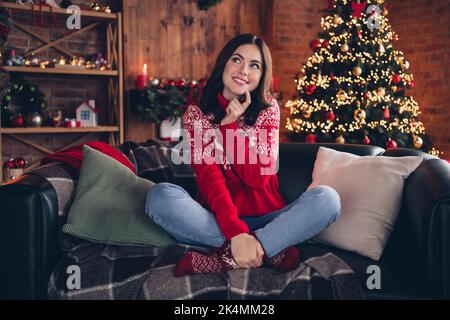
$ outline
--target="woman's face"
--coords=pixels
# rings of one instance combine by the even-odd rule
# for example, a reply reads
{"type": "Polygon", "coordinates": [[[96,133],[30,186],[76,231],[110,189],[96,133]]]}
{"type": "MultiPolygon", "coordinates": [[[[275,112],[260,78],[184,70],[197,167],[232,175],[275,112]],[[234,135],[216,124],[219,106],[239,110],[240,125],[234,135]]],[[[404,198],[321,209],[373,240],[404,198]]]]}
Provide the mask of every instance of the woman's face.
{"type": "Polygon", "coordinates": [[[263,66],[262,57],[259,48],[254,44],[245,44],[238,47],[227,62],[225,66],[222,78],[224,86],[223,96],[228,100],[238,98],[248,90],[251,92],[256,89],[262,76],[263,66]]]}

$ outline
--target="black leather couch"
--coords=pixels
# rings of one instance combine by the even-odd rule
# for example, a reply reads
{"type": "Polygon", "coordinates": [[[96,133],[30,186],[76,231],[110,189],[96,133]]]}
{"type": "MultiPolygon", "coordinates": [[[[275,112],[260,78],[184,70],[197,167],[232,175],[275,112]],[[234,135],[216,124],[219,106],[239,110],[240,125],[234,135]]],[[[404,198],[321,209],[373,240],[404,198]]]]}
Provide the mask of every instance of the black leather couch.
{"type": "MultiPolygon", "coordinates": [[[[381,289],[366,290],[368,299],[381,299],[450,298],[450,165],[444,161],[423,153],[425,160],[406,181],[401,211],[397,222],[380,261],[374,261],[351,252],[333,248],[332,251],[339,256],[353,268],[359,277],[364,287],[369,276],[366,269],[370,265],[379,265],[381,272],[381,289]]],[[[30,172],[11,184],[0,187],[0,299],[29,299],[46,298],[46,291],[49,275],[61,255],[58,240],[58,204],[55,191],[45,178],[30,172]]],[[[386,150],[374,146],[331,144],[282,143],[280,147],[280,168],[278,173],[281,193],[288,204],[304,192],[311,181],[311,176],[317,151],[321,145],[341,151],[353,153],[359,155],[379,155],[395,157],[420,154],[420,152],[407,149],[386,150]]],[[[180,181],[179,184],[191,189],[196,181],[180,181]]]]}

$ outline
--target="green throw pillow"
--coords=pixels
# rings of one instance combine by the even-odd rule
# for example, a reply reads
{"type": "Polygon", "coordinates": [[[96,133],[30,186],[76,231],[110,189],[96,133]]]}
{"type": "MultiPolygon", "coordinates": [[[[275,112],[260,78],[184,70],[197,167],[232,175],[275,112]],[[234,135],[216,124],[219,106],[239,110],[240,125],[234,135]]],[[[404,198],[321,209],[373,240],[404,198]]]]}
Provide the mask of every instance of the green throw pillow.
{"type": "Polygon", "coordinates": [[[145,204],[147,192],[156,184],[148,180],[139,177],[134,174],[125,166],[114,159],[84,144],[83,149],[83,159],[74,201],[68,213],[67,222],[63,227],[62,231],[75,237],[99,243],[117,245],[141,245],[164,246],[176,243],[175,239],[153,221],[145,212],[145,204]]]}

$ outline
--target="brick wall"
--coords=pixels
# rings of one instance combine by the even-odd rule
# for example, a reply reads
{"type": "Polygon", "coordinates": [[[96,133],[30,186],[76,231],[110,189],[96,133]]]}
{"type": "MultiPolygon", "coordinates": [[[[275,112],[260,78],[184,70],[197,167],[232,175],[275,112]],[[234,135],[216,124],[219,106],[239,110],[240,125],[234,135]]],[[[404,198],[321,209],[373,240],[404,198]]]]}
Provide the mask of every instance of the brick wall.
{"type": "MultiPolygon", "coordinates": [[[[318,1],[310,0],[274,0],[273,5],[273,35],[271,49],[273,57],[274,75],[278,77],[279,85],[279,89],[282,93],[282,97],[280,105],[290,99],[296,91],[294,80],[296,73],[300,70],[302,65],[312,53],[309,47],[309,42],[313,39],[317,38],[317,34],[321,29],[320,24],[320,20],[323,14],[323,9],[326,8],[326,1],[322,0],[318,1]]],[[[287,109],[282,108],[281,139],[285,138],[284,137],[286,118],[290,115],[287,109]]]]}
{"type": "Polygon", "coordinates": [[[404,52],[405,56],[410,63],[410,69],[414,76],[416,85],[414,90],[410,90],[410,94],[418,101],[422,114],[419,118],[424,124],[427,132],[430,136],[434,145],[440,150],[444,152],[444,159],[450,159],[450,136],[448,128],[450,121],[450,0],[390,0],[389,5],[389,18],[394,30],[399,34],[399,40],[396,47],[404,52]]]}
{"type": "MultiPolygon", "coordinates": [[[[390,13],[388,17],[394,29],[399,35],[400,39],[396,47],[404,52],[411,65],[410,69],[415,78],[416,88],[408,91],[419,103],[422,113],[420,120],[424,122],[427,131],[436,147],[445,153],[444,158],[450,158],[450,137],[447,127],[450,120],[450,0],[389,0],[388,4],[390,13]]],[[[295,91],[294,75],[299,71],[301,66],[312,53],[309,47],[309,42],[317,37],[320,30],[320,19],[323,15],[323,10],[327,5],[327,0],[274,0],[273,19],[273,33],[272,50],[274,58],[274,73],[279,79],[279,86],[283,94],[282,102],[287,101],[295,91]]],[[[281,129],[283,139],[285,120],[288,115],[287,110],[283,110],[281,129]]]]}

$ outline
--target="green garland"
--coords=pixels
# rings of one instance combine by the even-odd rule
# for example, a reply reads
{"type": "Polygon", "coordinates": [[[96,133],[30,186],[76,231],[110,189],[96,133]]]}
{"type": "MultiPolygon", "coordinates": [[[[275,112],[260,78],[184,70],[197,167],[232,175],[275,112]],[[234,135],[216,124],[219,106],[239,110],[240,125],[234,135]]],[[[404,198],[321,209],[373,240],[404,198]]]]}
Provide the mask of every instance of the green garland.
{"type": "Polygon", "coordinates": [[[10,118],[16,114],[11,110],[10,105],[12,101],[21,109],[17,112],[25,116],[32,113],[36,112],[40,113],[47,108],[47,104],[44,99],[44,95],[37,86],[23,79],[22,77],[17,76],[11,78],[6,88],[3,96],[1,100],[1,116],[2,126],[11,126],[10,118]]]}
{"type": "Polygon", "coordinates": [[[202,10],[206,11],[211,7],[216,5],[223,1],[224,0],[197,0],[197,5],[200,10],[202,10]]]}

